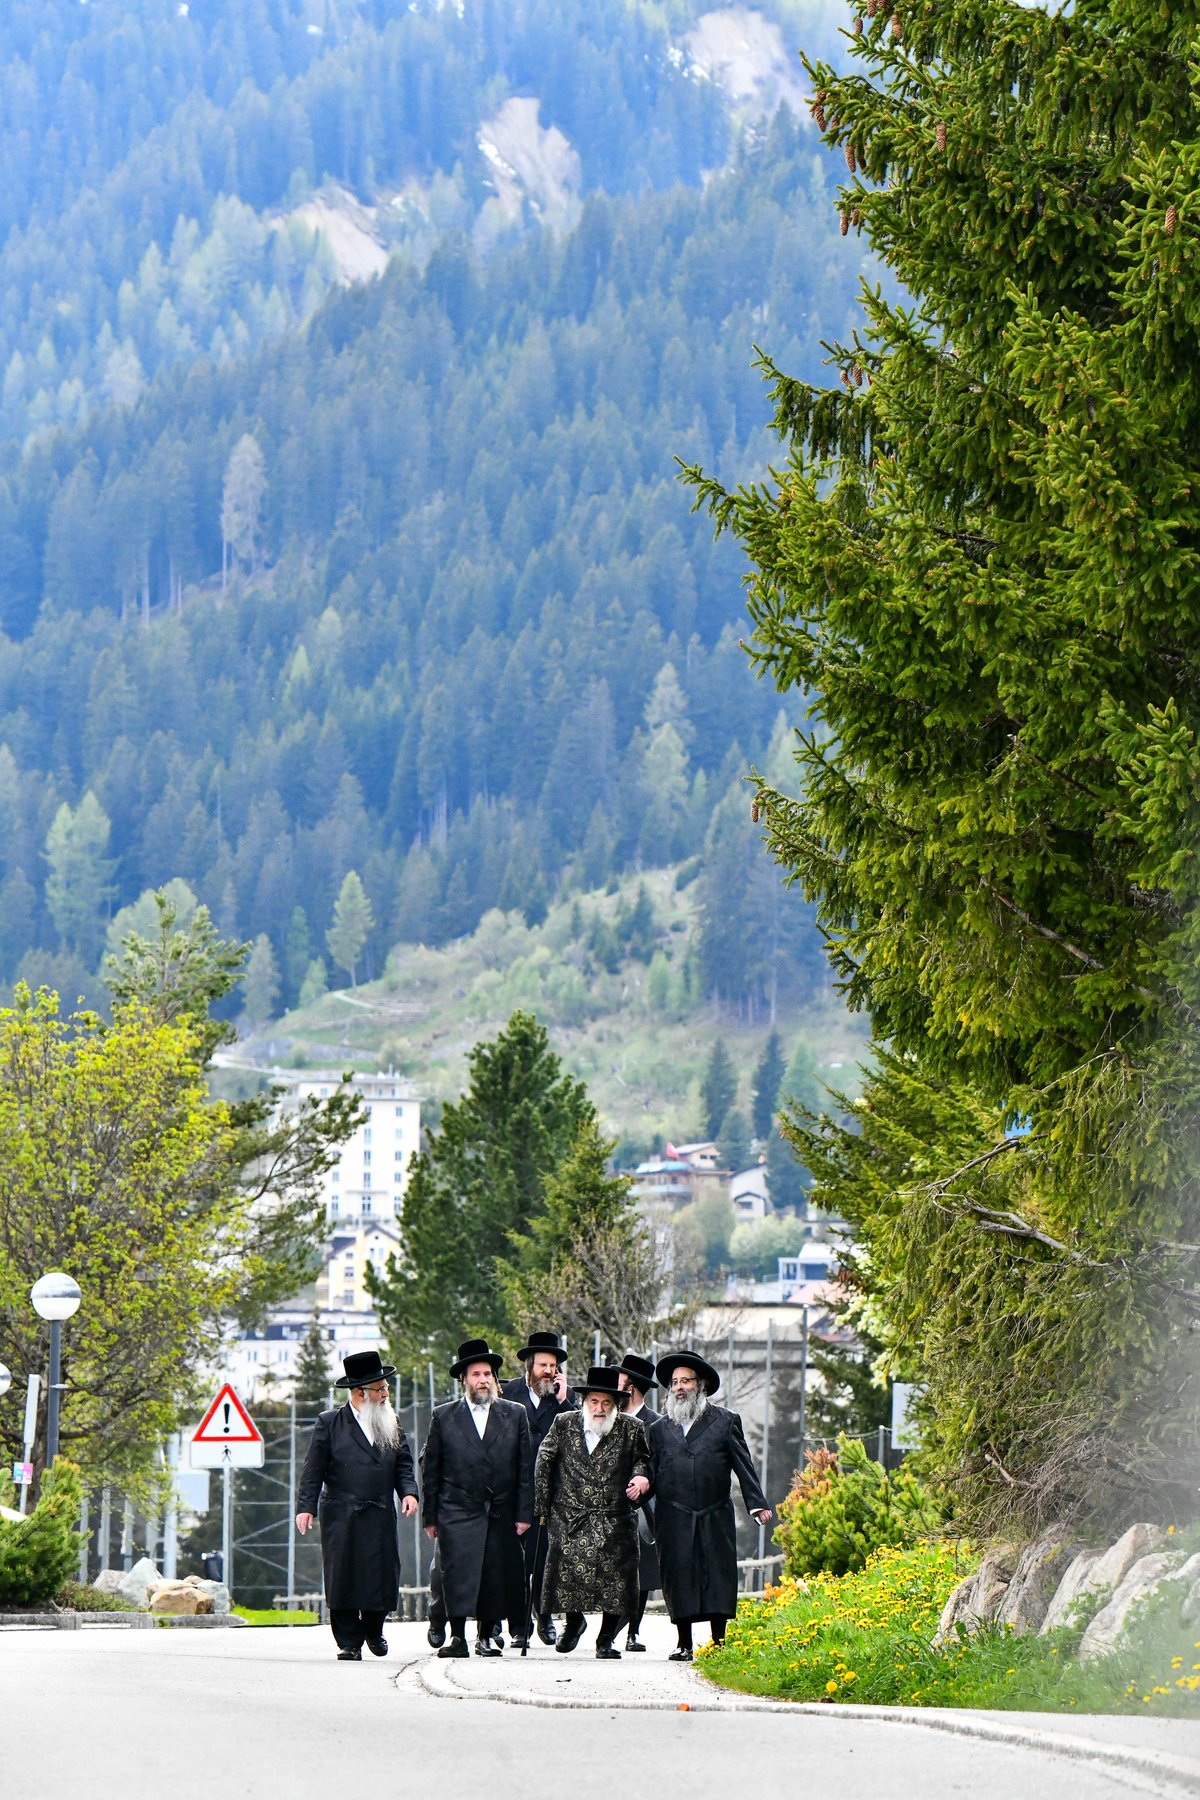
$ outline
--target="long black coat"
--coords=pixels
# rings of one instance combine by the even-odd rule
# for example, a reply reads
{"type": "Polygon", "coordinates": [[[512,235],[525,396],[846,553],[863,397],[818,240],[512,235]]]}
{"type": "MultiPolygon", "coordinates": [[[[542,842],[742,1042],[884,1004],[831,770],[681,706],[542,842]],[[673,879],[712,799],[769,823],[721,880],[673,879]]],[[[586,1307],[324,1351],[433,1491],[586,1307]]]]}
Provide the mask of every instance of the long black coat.
{"type": "Polygon", "coordinates": [[[639,1575],[637,1511],[624,1492],[635,1475],[650,1479],[650,1451],[645,1429],[640,1422],[618,1414],[612,1429],[589,1455],[581,1412],[561,1416],[549,1430],[538,1456],[535,1473],[535,1502],[539,1519],[544,1519],[548,1548],[540,1602],[541,1612],[610,1612],[629,1619],[636,1609],[639,1575]]]}
{"type": "MultiPolygon", "coordinates": [[[[643,1591],[650,1592],[662,1585],[654,1534],[654,1499],[651,1494],[642,1502],[637,1511],[637,1519],[639,1542],[639,1586],[643,1591]]],[[[650,1428],[661,1417],[658,1412],[644,1402],[636,1417],[649,1434],[650,1428]]]]}
{"type": "Polygon", "coordinates": [[[752,1513],[767,1507],[745,1440],[739,1415],[710,1403],[685,1436],[680,1428],[663,1415],[650,1431],[655,1501],[655,1534],[664,1596],[672,1620],[733,1615],[737,1604],[737,1547],[731,1480],[736,1474],[747,1510],[752,1513]]]}
{"type": "Polygon", "coordinates": [[[533,1521],[533,1467],[528,1422],[523,1408],[504,1400],[493,1401],[482,1440],[465,1399],[436,1407],[421,1458],[423,1485],[423,1524],[436,1526],[446,1615],[487,1621],[520,1618],[524,1604],[524,1567],[516,1523],[533,1521]]]}
{"type": "Polygon", "coordinates": [[[412,1454],[403,1431],[396,1450],[371,1445],[353,1418],[350,1402],[318,1415],[298,1488],[297,1511],[317,1514],[321,1527],[325,1596],[329,1608],[390,1612],[397,1606],[400,1572],[394,1495],[417,1497],[412,1454]]]}
{"type": "MultiPolygon", "coordinates": [[[[559,1401],[553,1394],[534,1403],[524,1374],[501,1383],[501,1393],[506,1399],[523,1405],[529,1422],[532,1451],[535,1465],[542,1444],[555,1419],[564,1413],[577,1409],[580,1402],[573,1391],[568,1386],[564,1400],[559,1401]]],[[[547,1548],[546,1534],[535,1529],[522,1538],[526,1580],[536,1608],[543,1580],[547,1548]]]]}

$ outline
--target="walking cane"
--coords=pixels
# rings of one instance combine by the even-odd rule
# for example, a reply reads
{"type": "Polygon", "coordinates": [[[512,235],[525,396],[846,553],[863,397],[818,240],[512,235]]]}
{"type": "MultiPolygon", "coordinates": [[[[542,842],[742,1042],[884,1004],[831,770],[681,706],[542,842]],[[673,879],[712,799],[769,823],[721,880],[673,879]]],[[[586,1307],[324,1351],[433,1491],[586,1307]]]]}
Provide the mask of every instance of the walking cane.
{"type": "Polygon", "coordinates": [[[532,1634],[533,1626],[532,1601],[532,1592],[540,1546],[543,1522],[540,1517],[537,1522],[534,1553],[525,1585],[525,1595],[524,1640],[521,1650],[521,1658],[527,1657],[529,1638],[532,1634]]]}

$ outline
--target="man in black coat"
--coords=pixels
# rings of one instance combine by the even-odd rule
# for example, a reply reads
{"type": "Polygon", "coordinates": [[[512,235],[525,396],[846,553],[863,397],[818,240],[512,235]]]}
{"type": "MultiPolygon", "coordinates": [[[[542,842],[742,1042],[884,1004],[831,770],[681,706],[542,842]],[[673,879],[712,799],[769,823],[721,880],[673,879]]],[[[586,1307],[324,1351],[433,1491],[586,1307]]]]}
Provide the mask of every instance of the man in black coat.
{"type": "Polygon", "coordinates": [[[378,1657],[388,1654],[382,1623],[398,1603],[400,1567],[393,1493],[401,1497],[401,1512],[411,1516],[418,1507],[412,1453],[391,1404],[388,1383],[397,1371],[383,1364],[377,1350],[347,1355],[337,1387],[349,1389],[348,1404],[319,1414],[298,1487],[296,1525],[302,1537],[318,1516],[321,1527],[325,1595],[339,1660],[361,1660],[363,1643],[378,1657]]]}
{"type": "MultiPolygon", "coordinates": [[[[645,1647],[638,1635],[650,1593],[661,1585],[654,1535],[654,1500],[648,1497],[639,1503],[637,1514],[640,1560],[638,1602],[629,1620],[624,1648],[628,1652],[645,1652],[645,1647]]],[[[640,1420],[648,1432],[661,1415],[646,1403],[646,1394],[657,1386],[654,1365],[646,1358],[628,1351],[618,1369],[619,1386],[624,1396],[623,1409],[627,1416],[640,1420]]]]}
{"type": "MultiPolygon", "coordinates": [[[[554,1420],[562,1413],[579,1408],[577,1395],[567,1386],[565,1374],[566,1349],[557,1334],[550,1331],[529,1332],[527,1344],[518,1352],[526,1373],[502,1383],[501,1392],[506,1399],[522,1404],[528,1416],[534,1462],[554,1420]]],[[[529,1533],[523,1543],[527,1587],[536,1605],[543,1583],[547,1544],[545,1532],[529,1533]]],[[[516,1648],[526,1647],[532,1633],[533,1621],[529,1616],[515,1615],[510,1627],[516,1648]]],[[[542,1612],[536,1615],[537,1633],[543,1643],[553,1645],[558,1634],[551,1614],[542,1612]]]]}
{"type": "Polygon", "coordinates": [[[655,1373],[667,1390],[663,1414],[651,1428],[656,1537],[664,1596],[679,1638],[670,1660],[691,1661],[693,1624],[708,1617],[714,1642],[720,1643],[737,1603],[737,1547],[731,1477],[737,1477],[747,1509],[760,1524],[768,1524],[772,1514],[755,1473],[738,1415],[709,1401],[720,1385],[717,1370],[691,1350],[660,1358],[655,1373]]]}
{"type": "Polygon", "coordinates": [[[533,1519],[533,1461],[525,1409],[500,1397],[496,1376],[502,1360],[481,1338],[463,1343],[449,1373],[462,1383],[463,1398],[435,1408],[421,1459],[423,1482],[423,1523],[429,1537],[437,1542],[445,1607],[451,1629],[451,1640],[437,1651],[438,1657],[464,1657],[469,1654],[465,1637],[466,1618],[474,1617],[478,1626],[477,1655],[498,1656],[502,1653],[491,1637],[496,1620],[521,1617],[524,1606],[524,1570],[520,1541],[533,1519]]]}

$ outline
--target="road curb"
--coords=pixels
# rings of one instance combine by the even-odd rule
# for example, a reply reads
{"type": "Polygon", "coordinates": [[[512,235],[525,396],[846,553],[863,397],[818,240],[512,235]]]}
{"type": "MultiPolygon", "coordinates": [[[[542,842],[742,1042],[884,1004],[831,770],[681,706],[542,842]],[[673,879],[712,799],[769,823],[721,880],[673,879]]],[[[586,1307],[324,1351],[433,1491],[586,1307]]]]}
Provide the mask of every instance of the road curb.
{"type": "Polygon", "coordinates": [[[1140,1775],[1171,1786],[1180,1793],[1200,1795],[1200,1762],[1168,1752],[1102,1742],[1072,1734],[1013,1725],[952,1710],[877,1707],[796,1702],[696,1691],[685,1701],[622,1694],[609,1699],[574,1698],[515,1688],[499,1691],[481,1691],[463,1687],[454,1681],[450,1667],[431,1659],[414,1665],[423,1690],[438,1699],[481,1700],[553,1710],[638,1710],[705,1713],[773,1713],[834,1722],[849,1720],[932,1731],[1029,1750],[1102,1769],[1140,1775]]]}
{"type": "Polygon", "coordinates": [[[105,1628],[134,1629],[152,1628],[161,1624],[176,1628],[246,1628],[247,1621],[235,1615],[198,1615],[190,1616],[156,1615],[148,1612],[116,1613],[103,1612],[85,1613],[65,1610],[54,1614],[36,1613],[0,1615],[0,1629],[68,1630],[105,1628]]]}

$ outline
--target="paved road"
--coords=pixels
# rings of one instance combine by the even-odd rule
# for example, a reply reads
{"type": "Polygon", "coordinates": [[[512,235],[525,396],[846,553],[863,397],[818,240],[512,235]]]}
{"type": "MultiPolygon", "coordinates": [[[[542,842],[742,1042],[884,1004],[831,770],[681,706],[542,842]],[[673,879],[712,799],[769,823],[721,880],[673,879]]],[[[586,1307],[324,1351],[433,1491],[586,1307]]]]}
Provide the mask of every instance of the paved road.
{"type": "MultiPolygon", "coordinates": [[[[540,1647],[525,1661],[507,1654],[502,1664],[436,1662],[416,1627],[390,1627],[391,1657],[339,1665],[323,1629],[199,1631],[0,1632],[0,1731],[5,1793],[45,1800],[211,1800],[211,1795],[296,1800],[393,1795],[415,1784],[453,1799],[528,1800],[531,1792],[564,1790],[567,1800],[738,1800],[762,1793],[861,1793],[889,1800],[933,1800],[960,1794],[982,1800],[1114,1800],[1125,1795],[1200,1793],[1200,1759],[1191,1780],[1167,1780],[1130,1768],[1104,1768],[1005,1743],[975,1741],[881,1718],[836,1717],[836,1709],[698,1710],[712,1693],[693,1673],[664,1663],[664,1627],[654,1623],[651,1654],[597,1665],[586,1644],[568,1660],[540,1647]],[[526,1695],[523,1705],[496,1704],[500,1693],[526,1695]],[[560,1705],[573,1697],[592,1702],[589,1711],[560,1705]],[[557,1698],[558,1708],[528,1703],[557,1698]]],[[[1170,1752],[1187,1752],[1192,1727],[1164,1725],[1149,1740],[1170,1752]]],[[[1136,1742],[1120,1721],[1097,1721],[1111,1742],[1136,1742]]]]}

